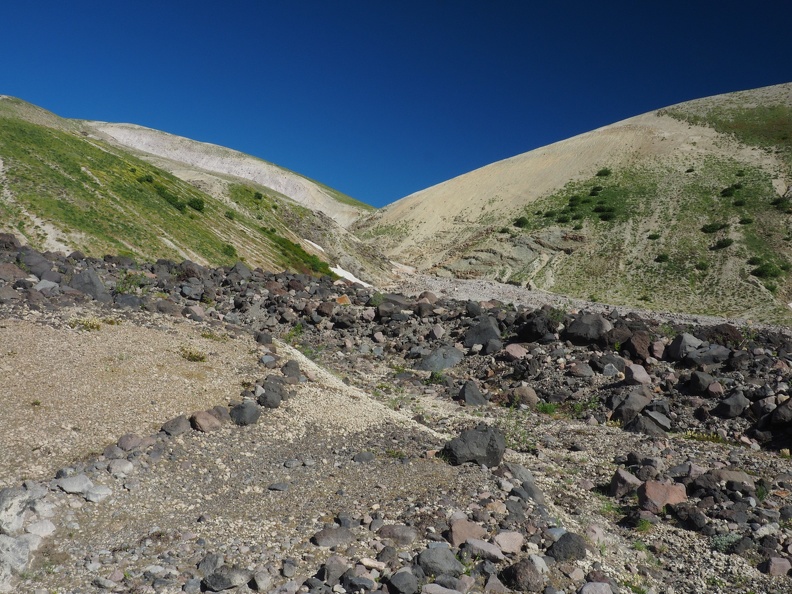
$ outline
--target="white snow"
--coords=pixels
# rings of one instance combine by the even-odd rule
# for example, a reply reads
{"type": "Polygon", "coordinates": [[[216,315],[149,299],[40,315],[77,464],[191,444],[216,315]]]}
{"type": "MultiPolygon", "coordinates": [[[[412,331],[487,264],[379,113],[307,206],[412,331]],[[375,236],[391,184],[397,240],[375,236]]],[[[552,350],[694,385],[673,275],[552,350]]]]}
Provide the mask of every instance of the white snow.
{"type": "Polygon", "coordinates": [[[304,241],[312,246],[322,252],[325,252],[324,248],[323,248],[317,244],[307,239],[303,238],[303,242],[304,241]]]}
{"type": "Polygon", "coordinates": [[[359,279],[349,272],[340,267],[336,266],[330,268],[332,272],[343,278],[360,284],[366,287],[370,287],[373,286],[359,279]]]}

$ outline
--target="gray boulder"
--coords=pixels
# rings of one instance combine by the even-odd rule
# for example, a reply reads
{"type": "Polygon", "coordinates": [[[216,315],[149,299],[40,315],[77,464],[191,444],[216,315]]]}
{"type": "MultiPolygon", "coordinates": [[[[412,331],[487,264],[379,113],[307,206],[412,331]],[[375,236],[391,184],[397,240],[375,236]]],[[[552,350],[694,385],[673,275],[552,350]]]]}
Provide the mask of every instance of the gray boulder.
{"type": "Polygon", "coordinates": [[[731,395],[724,399],[715,407],[714,412],[715,415],[728,419],[740,416],[751,403],[740,390],[735,390],[731,395]]]}
{"type": "Polygon", "coordinates": [[[480,424],[476,428],[463,431],[459,436],[453,439],[444,446],[443,453],[452,465],[458,465],[471,462],[485,465],[492,468],[499,465],[505,451],[505,439],[502,433],[498,428],[490,427],[485,424],[480,424]]]}
{"type": "Polygon", "coordinates": [[[0,490],[0,534],[12,536],[19,534],[22,530],[23,522],[23,513],[29,501],[29,495],[25,489],[17,487],[13,487],[0,490]]]}
{"type": "Polygon", "coordinates": [[[177,436],[191,430],[191,425],[189,419],[183,414],[168,421],[162,425],[161,430],[163,432],[170,436],[177,436]]]}
{"type": "Polygon", "coordinates": [[[255,424],[259,419],[261,415],[261,409],[253,400],[246,400],[245,401],[232,407],[229,413],[233,422],[237,425],[243,426],[255,424]]]}
{"type": "Polygon", "coordinates": [[[458,394],[458,399],[469,406],[479,406],[486,405],[488,402],[480,390],[476,382],[472,380],[467,380],[458,394]]]}
{"type": "Polygon", "coordinates": [[[583,345],[587,345],[591,343],[604,343],[607,333],[613,328],[613,324],[608,320],[599,314],[587,313],[582,313],[575,318],[569,325],[564,336],[574,344],[583,345]]]}
{"type": "Polygon", "coordinates": [[[26,570],[30,555],[30,549],[27,541],[23,538],[15,538],[5,535],[0,535],[0,592],[12,592],[10,584],[13,575],[19,574],[26,570]]]}
{"type": "Polygon", "coordinates": [[[694,394],[704,394],[709,386],[711,384],[716,380],[712,375],[699,371],[694,371],[691,376],[687,384],[687,387],[690,392],[694,394]]]}
{"type": "Polygon", "coordinates": [[[217,592],[241,586],[247,583],[252,577],[251,572],[237,567],[230,567],[224,564],[214,572],[203,579],[203,585],[210,591],[217,592]]]}
{"type": "Polygon", "coordinates": [[[462,361],[464,357],[463,353],[457,348],[450,346],[445,346],[437,349],[425,356],[415,365],[415,369],[425,371],[438,372],[456,365],[462,361]]]}
{"type": "Polygon", "coordinates": [[[688,333],[683,333],[676,336],[672,342],[665,350],[665,354],[670,360],[679,361],[685,358],[690,353],[691,353],[701,346],[702,341],[688,333]]]}
{"type": "Polygon", "coordinates": [[[395,573],[389,578],[388,583],[389,589],[397,594],[415,594],[418,590],[418,579],[410,570],[402,570],[395,573]]]}
{"type": "Polygon", "coordinates": [[[103,303],[112,303],[112,297],[105,287],[95,270],[89,268],[77,274],[71,279],[70,286],[74,289],[86,294],[103,303]]]}
{"type": "Polygon", "coordinates": [[[448,575],[456,577],[462,574],[465,569],[461,562],[458,560],[450,548],[441,546],[426,549],[419,554],[418,559],[418,564],[427,576],[433,576],[448,575]]]}
{"type": "Polygon", "coordinates": [[[477,344],[483,345],[487,345],[489,341],[494,340],[500,342],[500,332],[497,321],[493,318],[487,315],[483,315],[478,319],[478,323],[474,325],[466,332],[463,343],[466,348],[470,348],[477,344]]]}

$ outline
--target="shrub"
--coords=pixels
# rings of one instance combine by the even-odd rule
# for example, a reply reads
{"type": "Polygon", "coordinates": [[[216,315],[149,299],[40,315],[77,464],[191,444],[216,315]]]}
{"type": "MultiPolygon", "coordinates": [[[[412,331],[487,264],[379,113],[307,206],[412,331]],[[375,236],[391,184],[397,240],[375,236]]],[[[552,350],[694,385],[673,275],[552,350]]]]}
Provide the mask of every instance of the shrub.
{"type": "Polygon", "coordinates": [[[557,214],[557,212],[553,210],[549,210],[545,212],[543,216],[546,218],[554,218],[557,214]]]}
{"type": "Polygon", "coordinates": [[[199,197],[192,197],[187,201],[187,205],[194,210],[200,212],[204,211],[205,204],[203,199],[199,197]]]}
{"type": "Polygon", "coordinates": [[[583,229],[583,225],[579,223],[573,226],[573,230],[581,230],[583,229]]]}
{"type": "Polygon", "coordinates": [[[164,186],[158,183],[154,183],[154,188],[158,195],[182,213],[186,210],[186,203],[180,200],[176,195],[171,192],[164,186]]]}
{"type": "Polygon", "coordinates": [[[739,224],[742,225],[752,224],[754,221],[754,219],[749,217],[744,217],[739,220],[739,224]]]}
{"type": "Polygon", "coordinates": [[[180,349],[180,355],[186,360],[192,362],[202,362],[206,361],[206,354],[199,350],[192,347],[188,347],[182,346],[180,349]]]}
{"type": "Polygon", "coordinates": [[[733,206],[738,207],[744,206],[746,203],[747,202],[743,199],[738,199],[733,201],[733,206]]]}
{"type": "Polygon", "coordinates": [[[710,266],[709,263],[703,260],[699,260],[695,265],[696,270],[703,271],[704,271],[708,270],[710,266]]]}
{"type": "Polygon", "coordinates": [[[599,215],[599,219],[602,221],[609,221],[614,219],[615,217],[615,213],[611,211],[607,211],[609,212],[603,212],[599,215]]]}
{"type": "Polygon", "coordinates": [[[702,226],[701,231],[708,234],[714,233],[723,229],[728,228],[728,224],[722,223],[709,223],[702,226]]]}
{"type": "Polygon", "coordinates": [[[222,245],[221,251],[224,255],[230,258],[234,258],[238,255],[236,250],[234,246],[227,243],[222,245]]]}
{"type": "Polygon", "coordinates": [[[611,175],[611,170],[608,168],[601,168],[596,174],[597,177],[606,177],[611,175]]]}
{"type": "Polygon", "coordinates": [[[255,200],[262,200],[263,198],[262,192],[256,191],[253,196],[255,200]]]}
{"type": "Polygon", "coordinates": [[[654,241],[660,238],[660,234],[656,233],[652,233],[647,236],[647,239],[654,241]]]}
{"type": "Polygon", "coordinates": [[[153,183],[154,179],[152,175],[150,174],[144,174],[146,175],[139,176],[137,179],[138,182],[143,183],[153,183]]]}
{"type": "Polygon", "coordinates": [[[230,210],[226,210],[224,214],[225,218],[226,218],[233,221],[236,217],[234,211],[230,210]]]}
{"type": "Polygon", "coordinates": [[[616,211],[615,207],[601,204],[598,204],[593,208],[593,212],[598,213],[612,213],[616,211]]]}
{"type": "Polygon", "coordinates": [[[655,258],[655,262],[659,263],[663,263],[668,262],[670,258],[668,254],[666,253],[661,253],[655,258]]]}
{"type": "Polygon", "coordinates": [[[523,228],[528,227],[530,223],[529,219],[525,216],[521,216],[514,220],[513,225],[519,228],[523,228]]]}
{"type": "Polygon", "coordinates": [[[560,224],[562,224],[569,223],[570,219],[570,217],[566,215],[561,215],[556,218],[556,222],[560,224]]]}
{"type": "Polygon", "coordinates": [[[770,263],[764,263],[751,270],[751,274],[759,278],[776,278],[782,275],[782,271],[779,267],[774,264],[770,263]]]}
{"type": "Polygon", "coordinates": [[[717,241],[714,245],[710,247],[710,250],[715,251],[727,248],[733,244],[733,239],[729,238],[725,238],[717,241]]]}
{"type": "Polygon", "coordinates": [[[690,167],[684,172],[689,173],[691,173],[695,171],[694,167],[690,167]]]}
{"type": "Polygon", "coordinates": [[[753,256],[747,260],[748,265],[756,266],[762,263],[762,259],[761,258],[757,256],[753,256]]]}
{"type": "Polygon", "coordinates": [[[728,187],[721,190],[720,195],[722,197],[732,197],[734,194],[734,188],[731,186],[728,187]]]}

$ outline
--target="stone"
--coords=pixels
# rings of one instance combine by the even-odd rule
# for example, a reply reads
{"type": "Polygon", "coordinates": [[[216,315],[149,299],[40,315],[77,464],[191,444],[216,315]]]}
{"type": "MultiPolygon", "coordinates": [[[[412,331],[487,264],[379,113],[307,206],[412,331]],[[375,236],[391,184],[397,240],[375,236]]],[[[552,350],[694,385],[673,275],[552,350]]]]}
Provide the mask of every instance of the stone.
{"type": "Polygon", "coordinates": [[[461,592],[455,589],[447,588],[442,586],[438,583],[430,583],[423,586],[421,590],[421,594],[462,594],[461,592]]]}
{"type": "Polygon", "coordinates": [[[545,578],[530,559],[525,558],[502,570],[499,576],[501,581],[507,586],[513,590],[521,592],[542,592],[545,582],[545,578]]]}
{"type": "Polygon", "coordinates": [[[214,572],[204,578],[202,583],[208,591],[218,592],[244,585],[251,580],[251,572],[237,567],[230,567],[224,564],[214,572]]]}
{"type": "Polygon", "coordinates": [[[688,390],[693,394],[705,394],[708,388],[716,379],[711,375],[700,371],[693,371],[687,385],[688,390]]]}
{"type": "Polygon", "coordinates": [[[536,406],[539,401],[539,398],[535,391],[532,387],[526,385],[516,387],[512,392],[510,400],[511,404],[516,405],[522,404],[532,408],[536,406]]]}
{"type": "Polygon", "coordinates": [[[547,549],[547,555],[552,556],[557,562],[583,560],[586,556],[586,547],[584,538],[576,533],[570,532],[566,532],[547,549]]]}
{"type": "Polygon", "coordinates": [[[22,531],[23,521],[23,514],[30,500],[29,495],[25,489],[17,487],[11,487],[0,490],[0,534],[14,536],[18,534],[22,531]]]}
{"type": "Polygon", "coordinates": [[[349,529],[341,527],[333,527],[323,529],[314,534],[312,540],[317,546],[329,548],[351,543],[354,539],[354,535],[349,529]]]}
{"type": "Polygon", "coordinates": [[[203,559],[198,563],[197,567],[203,576],[207,576],[218,570],[225,562],[223,555],[215,553],[209,553],[203,557],[203,559]]]}
{"type": "Polygon", "coordinates": [[[518,464],[506,462],[506,467],[515,479],[520,483],[520,487],[513,489],[512,493],[525,500],[530,499],[543,506],[546,502],[543,494],[540,489],[536,484],[532,473],[526,468],[518,464]]]}
{"type": "Polygon", "coordinates": [[[603,582],[588,582],[581,587],[576,594],[613,594],[610,584],[603,582]]]}
{"type": "Polygon", "coordinates": [[[435,372],[439,372],[445,369],[453,367],[462,361],[464,357],[463,353],[457,348],[450,346],[444,346],[433,351],[419,360],[415,367],[416,370],[435,372]]]}
{"type": "Polygon", "coordinates": [[[667,437],[666,432],[650,417],[643,415],[639,415],[630,422],[624,425],[624,430],[629,432],[645,434],[652,437],[663,438],[667,437]]]}
{"type": "Polygon", "coordinates": [[[354,462],[361,463],[366,463],[374,461],[375,457],[374,453],[370,451],[360,452],[355,454],[352,458],[354,462]]]}
{"type": "Polygon", "coordinates": [[[772,557],[767,560],[762,569],[764,573],[773,576],[784,576],[789,574],[792,569],[792,564],[789,559],[781,557],[772,557]]]}
{"type": "Polygon", "coordinates": [[[467,380],[459,392],[457,399],[469,406],[480,406],[488,404],[488,400],[484,396],[475,381],[471,380],[467,380]]]}
{"type": "Polygon", "coordinates": [[[388,524],[382,526],[378,531],[378,535],[382,538],[391,540],[396,546],[408,546],[415,542],[418,538],[418,533],[415,528],[401,524],[388,524]]]}
{"type": "Polygon", "coordinates": [[[613,417],[622,421],[627,424],[639,415],[644,408],[650,404],[652,396],[650,391],[645,388],[633,388],[627,395],[621,403],[615,408],[613,417]]]}
{"type": "Polygon", "coordinates": [[[651,384],[651,377],[642,365],[630,364],[625,367],[625,383],[628,385],[647,385],[651,384]]]}
{"type": "Polygon", "coordinates": [[[450,549],[446,547],[427,548],[421,552],[418,557],[418,563],[425,575],[430,576],[451,575],[449,576],[457,577],[462,574],[465,568],[450,549]]]}
{"type": "Polygon", "coordinates": [[[624,347],[634,359],[645,361],[651,357],[649,351],[651,343],[649,332],[638,330],[625,342],[624,347]]]}
{"type": "Polygon", "coordinates": [[[197,411],[190,418],[191,427],[197,431],[206,433],[220,429],[222,426],[222,422],[213,415],[207,411],[197,411]]]}
{"type": "Polygon", "coordinates": [[[478,323],[472,326],[464,335],[463,343],[466,348],[470,348],[477,344],[486,345],[491,340],[500,341],[500,332],[497,321],[493,318],[487,315],[483,315],[478,318],[478,323]]]}
{"type": "Polygon", "coordinates": [[[643,483],[631,473],[624,469],[618,469],[614,474],[611,480],[610,487],[610,495],[615,498],[619,499],[637,490],[643,483]]]}
{"type": "Polygon", "coordinates": [[[94,486],[93,483],[84,473],[59,479],[56,482],[57,486],[66,493],[84,495],[94,486]]]}
{"type": "Polygon", "coordinates": [[[524,358],[528,355],[528,351],[520,344],[513,343],[505,346],[503,353],[504,358],[508,361],[514,361],[519,360],[524,358]]]}
{"type": "Polygon", "coordinates": [[[92,268],[88,268],[74,276],[69,283],[69,286],[76,290],[86,294],[103,303],[108,303],[112,302],[112,297],[105,287],[96,271],[92,268]]]}
{"type": "Polygon", "coordinates": [[[732,394],[718,403],[713,412],[715,415],[729,419],[738,417],[750,406],[751,402],[744,396],[743,392],[739,390],[735,390],[732,394]]]}
{"type": "Polygon", "coordinates": [[[438,325],[434,325],[429,333],[429,337],[433,340],[438,340],[442,338],[445,334],[445,330],[442,326],[438,325]]]}
{"type": "Polygon", "coordinates": [[[522,549],[525,539],[521,533],[516,531],[503,531],[494,536],[493,541],[501,550],[504,554],[518,554],[522,549]]]}
{"type": "Polygon", "coordinates": [[[108,463],[108,471],[114,478],[122,478],[134,472],[134,465],[129,460],[121,458],[112,460],[108,463]]]}
{"type": "Polygon", "coordinates": [[[162,425],[161,430],[163,432],[170,436],[174,437],[185,433],[191,429],[191,425],[189,419],[183,414],[168,421],[162,425]]]}
{"type": "Polygon", "coordinates": [[[96,485],[87,490],[87,492],[83,495],[87,502],[98,503],[108,498],[112,494],[112,490],[108,487],[101,485],[96,485]]]}
{"type": "Polygon", "coordinates": [[[477,523],[464,519],[461,519],[451,522],[449,533],[449,542],[455,547],[459,547],[469,539],[481,539],[487,536],[487,530],[477,523]]]}
{"type": "Polygon", "coordinates": [[[637,489],[639,507],[655,514],[661,513],[666,505],[673,505],[687,501],[687,497],[685,486],[681,484],[669,482],[651,481],[647,481],[637,489]]]}
{"type": "Polygon", "coordinates": [[[258,421],[261,415],[261,410],[257,403],[251,400],[246,400],[241,403],[234,405],[231,409],[229,414],[232,420],[236,425],[243,426],[253,425],[258,421]]]}
{"type": "Polygon", "coordinates": [[[135,434],[126,434],[119,438],[117,445],[119,448],[125,452],[129,452],[141,446],[143,442],[143,438],[135,434]]]}
{"type": "Polygon", "coordinates": [[[388,583],[389,589],[396,594],[415,594],[418,590],[418,579],[411,571],[404,569],[395,573],[389,578],[388,583]]]}
{"type": "Polygon", "coordinates": [[[33,523],[26,527],[26,532],[43,538],[50,536],[55,532],[56,528],[54,524],[49,520],[45,519],[33,523]]]}
{"type": "Polygon", "coordinates": [[[6,535],[0,535],[0,592],[11,592],[10,583],[12,575],[21,573],[26,570],[30,555],[30,550],[26,541],[20,538],[16,538],[6,535]]]}
{"type": "Polygon", "coordinates": [[[481,539],[469,538],[465,542],[465,548],[472,554],[474,558],[479,558],[495,562],[499,562],[505,559],[504,554],[498,546],[481,539]]]}
{"type": "Polygon", "coordinates": [[[605,338],[608,332],[613,328],[613,324],[608,320],[599,314],[587,313],[581,313],[569,325],[564,334],[567,339],[574,344],[586,346],[592,343],[604,344],[605,338]]]}
{"type": "Polygon", "coordinates": [[[683,333],[676,336],[672,342],[665,350],[665,354],[671,361],[680,361],[690,353],[696,350],[703,342],[688,333],[683,333]]]}
{"type": "Polygon", "coordinates": [[[468,462],[473,462],[493,468],[499,465],[505,451],[505,439],[503,434],[498,428],[480,424],[476,428],[463,431],[459,436],[453,439],[445,445],[443,452],[452,465],[459,465],[468,462]]]}

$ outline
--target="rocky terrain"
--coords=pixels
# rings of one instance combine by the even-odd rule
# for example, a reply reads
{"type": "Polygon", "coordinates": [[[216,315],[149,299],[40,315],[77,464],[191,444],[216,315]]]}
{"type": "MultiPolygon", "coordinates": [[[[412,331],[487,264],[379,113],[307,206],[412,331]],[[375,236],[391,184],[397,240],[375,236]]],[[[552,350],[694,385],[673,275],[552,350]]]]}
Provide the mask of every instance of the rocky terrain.
{"type": "Polygon", "coordinates": [[[252,270],[244,264],[212,269],[188,261],[139,264],[127,257],[37,252],[8,235],[0,237],[0,368],[4,390],[2,450],[0,454],[0,592],[388,592],[392,594],[475,592],[615,593],[788,592],[792,589],[792,468],[792,401],[789,396],[792,337],[784,328],[742,327],[724,321],[662,320],[618,310],[587,311],[529,301],[515,305],[484,297],[467,300],[417,290],[411,295],[387,293],[342,280],[252,270]]]}

